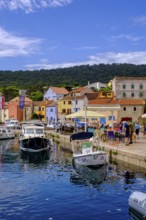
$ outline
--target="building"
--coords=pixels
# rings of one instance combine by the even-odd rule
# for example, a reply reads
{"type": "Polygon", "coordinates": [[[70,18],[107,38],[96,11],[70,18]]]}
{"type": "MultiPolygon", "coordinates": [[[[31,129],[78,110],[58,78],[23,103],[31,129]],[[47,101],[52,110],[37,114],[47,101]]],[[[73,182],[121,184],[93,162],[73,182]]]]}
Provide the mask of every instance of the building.
{"type": "Polygon", "coordinates": [[[121,111],[118,112],[118,117],[116,118],[120,121],[121,118],[124,117],[131,117],[132,119],[132,121],[137,121],[140,116],[144,113],[145,101],[141,99],[123,99],[119,100],[119,102],[121,107],[121,111]]]}
{"type": "Polygon", "coordinates": [[[33,104],[33,111],[38,117],[38,119],[43,120],[41,121],[45,122],[49,119],[46,118],[46,112],[47,106],[53,102],[55,101],[52,100],[47,100],[43,101],[34,101],[33,104]]]}
{"type": "Polygon", "coordinates": [[[20,99],[19,97],[15,97],[15,98],[11,100],[8,102],[8,106],[9,118],[12,118],[17,120],[20,121],[26,120],[26,118],[29,119],[27,118],[31,118],[32,114],[32,100],[27,97],[25,97],[24,102],[24,107],[22,108],[20,108],[20,99]],[[28,109],[29,107],[29,111],[28,109]]]}
{"type": "Polygon", "coordinates": [[[119,99],[146,99],[146,77],[115,77],[112,81],[112,89],[114,93],[118,100],[119,99]]]}
{"type": "Polygon", "coordinates": [[[99,82],[91,83],[91,85],[89,81],[88,84],[88,86],[87,87],[93,90],[94,90],[94,89],[98,91],[102,88],[105,88],[107,85],[103,83],[99,82]]]}
{"type": "Polygon", "coordinates": [[[49,103],[46,105],[46,122],[49,124],[53,124],[58,122],[58,106],[56,102],[54,101],[50,102],[51,103],[47,102],[49,103]]]}
{"type": "Polygon", "coordinates": [[[118,113],[121,109],[121,107],[119,101],[120,100],[114,99],[109,99],[105,98],[107,99],[96,98],[98,99],[90,100],[89,99],[87,107],[90,111],[91,110],[98,112],[100,114],[104,114],[105,116],[104,118],[100,118],[100,124],[107,124],[112,125],[112,123],[118,120],[118,113]]]}
{"type": "Polygon", "coordinates": [[[68,92],[65,88],[55,87],[49,87],[49,89],[45,92],[44,96],[44,100],[51,100],[58,101],[59,99],[65,97],[63,96],[68,94],[68,92]]]}

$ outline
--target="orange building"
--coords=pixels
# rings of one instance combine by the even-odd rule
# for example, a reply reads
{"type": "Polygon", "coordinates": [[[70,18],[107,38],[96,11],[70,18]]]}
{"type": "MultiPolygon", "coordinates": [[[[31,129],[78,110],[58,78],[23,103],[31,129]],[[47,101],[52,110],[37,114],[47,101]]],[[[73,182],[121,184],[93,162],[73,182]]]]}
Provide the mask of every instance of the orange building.
{"type": "Polygon", "coordinates": [[[25,96],[24,108],[22,109],[20,108],[19,103],[20,99],[19,101],[19,97],[17,97],[15,98],[10,101],[9,100],[8,106],[9,118],[13,118],[18,120],[20,121],[24,120],[24,116],[25,106],[26,106],[30,105],[28,106],[32,107],[32,100],[26,97],[25,96]]]}

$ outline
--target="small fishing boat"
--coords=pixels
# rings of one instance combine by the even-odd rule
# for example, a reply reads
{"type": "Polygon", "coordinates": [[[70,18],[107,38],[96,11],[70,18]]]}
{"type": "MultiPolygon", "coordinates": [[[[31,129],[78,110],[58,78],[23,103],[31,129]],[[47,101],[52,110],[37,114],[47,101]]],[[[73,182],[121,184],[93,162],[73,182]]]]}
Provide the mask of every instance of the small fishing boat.
{"type": "Polygon", "coordinates": [[[108,163],[108,157],[107,153],[103,151],[97,150],[97,146],[95,146],[95,145],[92,138],[93,137],[93,133],[91,132],[79,132],[71,135],[70,139],[72,143],[73,158],[73,162],[77,168],[77,166],[86,166],[90,168],[95,169],[108,163]]]}
{"type": "Polygon", "coordinates": [[[15,138],[15,134],[11,129],[4,126],[0,126],[0,140],[4,140],[11,139],[15,138]]]}
{"type": "Polygon", "coordinates": [[[130,207],[133,211],[132,214],[133,212],[136,213],[140,215],[146,219],[146,193],[142,192],[140,192],[136,191],[132,193],[129,198],[128,202],[130,207]]]}
{"type": "Polygon", "coordinates": [[[47,138],[44,132],[44,126],[32,124],[22,125],[22,134],[21,134],[19,139],[20,145],[20,149],[23,151],[32,152],[30,153],[36,152],[34,153],[50,150],[53,145],[52,139],[47,138]]]}

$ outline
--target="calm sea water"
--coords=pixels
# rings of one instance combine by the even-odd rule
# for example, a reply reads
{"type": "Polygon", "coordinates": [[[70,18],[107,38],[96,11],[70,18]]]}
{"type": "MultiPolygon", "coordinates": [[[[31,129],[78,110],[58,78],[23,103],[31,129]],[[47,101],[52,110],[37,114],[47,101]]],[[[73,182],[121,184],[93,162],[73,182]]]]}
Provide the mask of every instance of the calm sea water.
{"type": "Polygon", "coordinates": [[[136,190],[146,191],[146,180],[143,173],[135,173],[135,178],[127,182],[123,174],[124,171],[113,165],[100,169],[98,173],[94,171],[93,176],[91,171],[88,178],[87,171],[84,173],[86,174],[83,178],[76,173],[72,166],[72,158],[70,154],[61,150],[55,145],[49,159],[44,160],[43,156],[38,160],[30,161],[28,157],[21,159],[22,155],[20,154],[18,142],[17,140],[13,140],[0,142],[0,219],[17,220],[67,220],[112,220],[126,220],[133,219],[129,212],[128,199],[131,193],[136,190]],[[94,174],[98,178],[94,182],[94,174]]]}

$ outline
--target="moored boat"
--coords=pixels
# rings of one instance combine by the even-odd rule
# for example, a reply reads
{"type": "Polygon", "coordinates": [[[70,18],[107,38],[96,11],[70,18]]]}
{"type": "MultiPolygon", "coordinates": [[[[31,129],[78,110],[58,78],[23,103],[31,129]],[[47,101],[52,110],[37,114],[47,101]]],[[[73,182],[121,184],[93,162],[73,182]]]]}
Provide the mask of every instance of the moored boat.
{"type": "Polygon", "coordinates": [[[91,132],[80,132],[78,133],[72,134],[70,138],[72,142],[73,158],[74,163],[76,166],[86,166],[92,169],[95,169],[108,163],[108,156],[106,152],[97,150],[97,147],[93,144],[93,140],[91,138],[93,137],[93,133],[91,132]],[[76,140],[76,145],[75,143],[76,140]]]}
{"type": "Polygon", "coordinates": [[[146,218],[146,193],[142,192],[141,192],[136,191],[132,193],[129,198],[128,202],[131,209],[138,214],[142,215],[141,216],[146,218]]]}
{"type": "Polygon", "coordinates": [[[4,126],[0,126],[0,140],[4,140],[11,139],[15,138],[15,134],[11,129],[4,126]]]}
{"type": "Polygon", "coordinates": [[[47,138],[44,132],[44,126],[36,125],[32,124],[28,125],[30,124],[22,126],[22,134],[21,134],[19,139],[20,145],[20,149],[23,151],[31,152],[35,152],[35,153],[49,150],[52,146],[53,144],[51,139],[47,138]]]}

